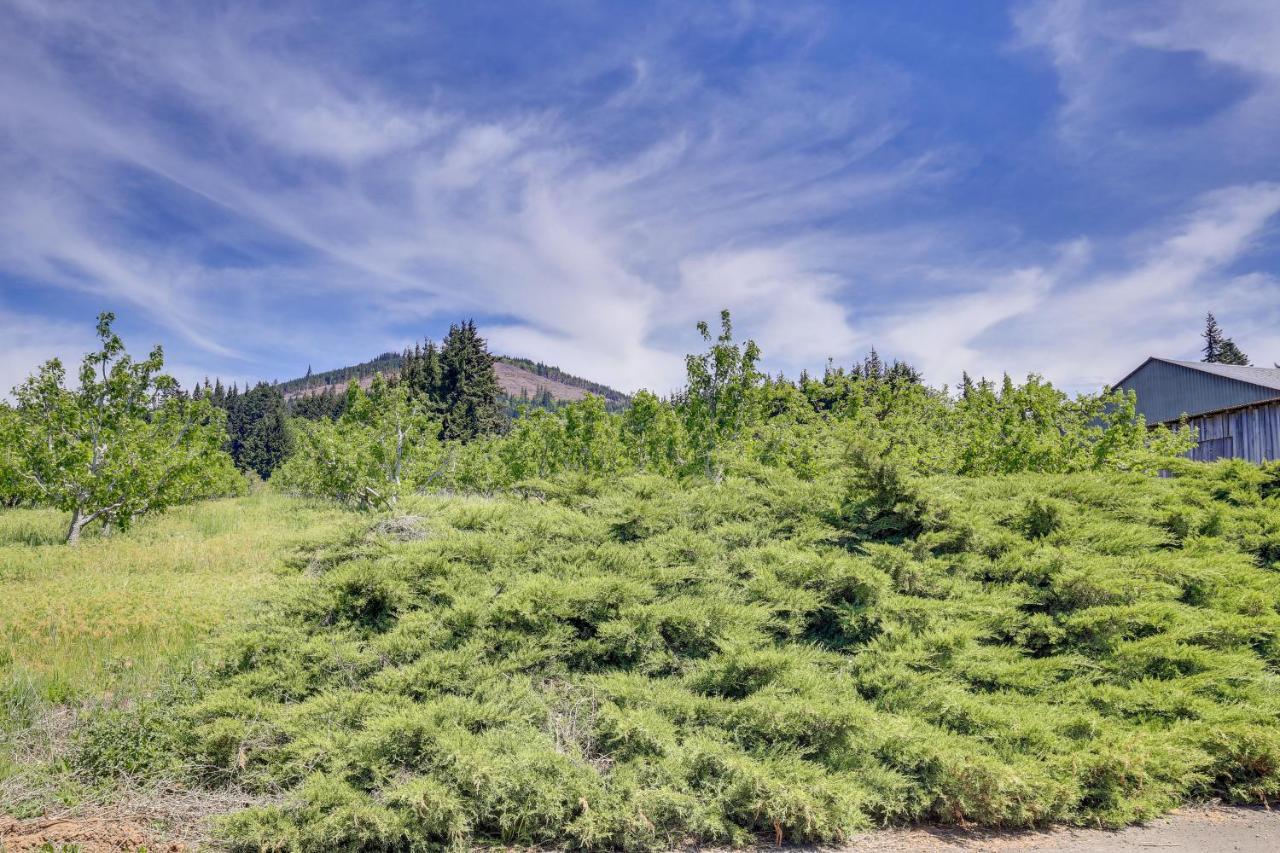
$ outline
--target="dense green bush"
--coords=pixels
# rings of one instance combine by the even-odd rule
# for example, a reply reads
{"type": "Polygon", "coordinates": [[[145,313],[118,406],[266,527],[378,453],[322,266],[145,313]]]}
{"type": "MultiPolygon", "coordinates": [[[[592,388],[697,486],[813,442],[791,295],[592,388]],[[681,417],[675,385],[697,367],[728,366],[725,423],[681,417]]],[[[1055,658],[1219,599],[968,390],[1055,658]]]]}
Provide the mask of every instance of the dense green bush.
{"type": "MultiPolygon", "coordinates": [[[[1058,821],[1111,827],[1153,816],[1193,797],[1257,803],[1280,796],[1280,595],[1274,549],[1280,517],[1276,474],[1236,463],[1190,467],[1166,479],[1114,472],[974,478],[918,476],[868,453],[853,453],[839,472],[811,479],[768,467],[711,486],[644,474],[611,482],[579,476],[528,481],[499,499],[420,497],[405,504],[416,518],[330,543],[308,563],[310,574],[259,623],[228,638],[208,689],[151,725],[173,744],[160,764],[196,767],[203,781],[285,794],[281,804],[244,811],[221,824],[229,840],[248,849],[383,849],[488,843],[649,849],[691,840],[742,844],[759,835],[792,841],[837,840],[872,824],[926,821],[1025,827],[1058,821]]],[[[126,743],[115,720],[99,728],[107,745],[126,743]]]]}

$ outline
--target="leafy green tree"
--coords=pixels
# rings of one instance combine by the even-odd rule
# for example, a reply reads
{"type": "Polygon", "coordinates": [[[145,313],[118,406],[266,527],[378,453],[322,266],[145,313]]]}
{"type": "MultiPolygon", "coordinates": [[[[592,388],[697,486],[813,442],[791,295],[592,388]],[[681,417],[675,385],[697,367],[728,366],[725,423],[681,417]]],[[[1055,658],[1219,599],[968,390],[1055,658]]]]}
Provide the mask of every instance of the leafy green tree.
{"type": "Polygon", "coordinates": [[[407,489],[430,484],[432,466],[439,461],[438,424],[419,401],[411,400],[404,385],[390,385],[379,373],[366,394],[353,379],[348,388],[346,410],[338,420],[295,421],[296,450],[280,469],[276,480],[284,487],[306,494],[340,500],[367,509],[392,507],[407,489]]]}
{"type": "Polygon", "coordinates": [[[566,439],[564,421],[559,413],[543,409],[526,409],[513,423],[511,430],[496,443],[496,454],[502,465],[504,485],[525,479],[548,477],[564,469],[566,439]]]}
{"type": "Polygon", "coordinates": [[[8,438],[16,434],[18,414],[6,403],[0,400],[0,509],[17,506],[24,502],[29,493],[29,489],[21,475],[16,452],[16,446],[8,438]]]}
{"type": "Polygon", "coordinates": [[[631,404],[619,417],[619,436],[624,454],[638,471],[660,474],[673,474],[684,464],[685,442],[681,423],[672,407],[649,391],[639,391],[632,399],[631,404]]]}
{"type": "Polygon", "coordinates": [[[473,320],[451,326],[440,356],[442,397],[444,408],[442,438],[466,442],[485,435],[500,432],[504,426],[503,410],[500,401],[501,390],[494,367],[495,359],[488,351],[484,340],[479,336],[473,320]]]}
{"type": "Polygon", "coordinates": [[[759,416],[759,392],[763,377],[757,369],[760,353],[758,346],[750,339],[740,346],[733,341],[729,310],[722,310],[720,335],[713,339],[707,322],[699,322],[697,329],[710,348],[705,352],[686,357],[687,385],[676,398],[692,457],[690,461],[701,469],[709,479],[719,480],[723,473],[723,462],[719,457],[722,450],[740,439],[759,416]]]}
{"type": "Polygon", "coordinates": [[[497,441],[497,452],[506,472],[505,481],[510,483],[529,478],[541,478],[568,471],[597,476],[617,473],[629,465],[619,431],[620,419],[608,412],[606,399],[589,393],[584,399],[563,405],[555,411],[527,408],[514,423],[510,432],[497,441]]]}
{"type": "Polygon", "coordinates": [[[1153,472],[1170,459],[1189,450],[1194,442],[1189,430],[1176,433],[1164,428],[1149,429],[1136,410],[1136,396],[1131,392],[1115,391],[1072,398],[1034,374],[1022,385],[1016,385],[1006,376],[999,391],[988,381],[979,382],[957,404],[954,431],[960,443],[958,472],[966,475],[1007,474],[1026,472],[1060,473],[1107,468],[1153,472]]]}
{"type": "Polygon", "coordinates": [[[144,361],[133,361],[112,328],[113,313],[100,314],[97,327],[100,349],[83,357],[78,389],[66,389],[64,367],[54,358],[14,390],[17,417],[8,417],[1,443],[11,448],[18,475],[35,500],[71,513],[66,542],[76,545],[85,527],[96,520],[106,528],[127,528],[136,517],[177,504],[234,490],[243,485],[222,445],[226,441],[225,418],[205,397],[191,398],[180,392],[176,380],[162,372],[164,355],[158,345],[144,361]]]}

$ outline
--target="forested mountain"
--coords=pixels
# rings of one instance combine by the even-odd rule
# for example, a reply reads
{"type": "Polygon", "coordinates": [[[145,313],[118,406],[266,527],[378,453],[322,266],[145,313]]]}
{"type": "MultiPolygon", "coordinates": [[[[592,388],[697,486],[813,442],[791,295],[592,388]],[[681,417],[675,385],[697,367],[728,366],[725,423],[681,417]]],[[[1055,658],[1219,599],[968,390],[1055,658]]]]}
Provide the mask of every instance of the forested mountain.
{"type": "MultiPolygon", "coordinates": [[[[619,411],[628,405],[630,397],[614,388],[568,373],[554,366],[524,358],[496,355],[494,367],[500,388],[500,400],[510,415],[523,405],[551,410],[565,403],[582,399],[589,393],[603,397],[609,411],[619,411]]],[[[375,374],[381,373],[388,377],[398,375],[404,362],[404,353],[384,352],[369,361],[316,373],[310,371],[303,377],[287,380],[276,385],[294,409],[323,408],[323,401],[302,402],[304,397],[329,395],[340,398],[347,383],[354,379],[367,388],[375,374]]]]}

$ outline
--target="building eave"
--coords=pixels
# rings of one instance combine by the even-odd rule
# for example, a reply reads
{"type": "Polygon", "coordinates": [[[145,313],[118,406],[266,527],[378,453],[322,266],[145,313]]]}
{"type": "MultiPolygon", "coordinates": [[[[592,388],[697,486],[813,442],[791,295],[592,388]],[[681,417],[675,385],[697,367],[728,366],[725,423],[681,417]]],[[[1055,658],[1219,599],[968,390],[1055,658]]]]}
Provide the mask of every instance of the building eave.
{"type": "Polygon", "coordinates": [[[1184,418],[1189,419],[1201,418],[1258,407],[1280,404],[1280,395],[1270,398],[1262,399],[1192,414],[1188,413],[1179,416],[1179,417],[1156,422],[1154,425],[1162,425],[1169,426],[1179,424],[1184,418]]]}

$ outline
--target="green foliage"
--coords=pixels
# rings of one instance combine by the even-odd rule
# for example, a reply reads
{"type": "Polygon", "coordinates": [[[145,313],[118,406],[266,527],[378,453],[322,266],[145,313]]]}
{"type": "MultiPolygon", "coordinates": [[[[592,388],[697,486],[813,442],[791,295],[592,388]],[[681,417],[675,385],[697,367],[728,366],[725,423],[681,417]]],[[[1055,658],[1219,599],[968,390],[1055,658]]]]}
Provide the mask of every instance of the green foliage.
{"type": "MultiPolygon", "coordinates": [[[[196,394],[206,393],[214,405],[226,412],[228,439],[227,449],[237,467],[246,472],[252,471],[265,480],[286,459],[292,450],[292,435],[288,427],[288,411],[283,394],[278,386],[260,383],[241,394],[235,386],[228,392],[224,390],[220,381],[212,387],[206,378],[202,389],[198,384],[196,394]]],[[[318,395],[311,406],[321,399],[318,395]]]]}
{"type": "MultiPolygon", "coordinates": [[[[8,440],[0,440],[0,509],[19,506],[31,497],[31,488],[21,473],[16,443],[8,440]]],[[[4,439],[17,434],[19,414],[6,403],[0,400],[0,439],[4,439]]]]}
{"type": "Polygon", "coordinates": [[[289,401],[287,405],[288,412],[293,416],[309,420],[336,419],[341,416],[345,408],[346,396],[336,392],[332,386],[326,386],[322,390],[305,392],[289,401]]]}
{"type": "MultiPolygon", "coordinates": [[[[560,466],[573,472],[529,482],[502,498],[419,497],[406,504],[418,536],[391,524],[333,541],[309,561],[313,573],[257,623],[226,639],[209,688],[152,724],[165,746],[150,765],[197,767],[205,782],[287,793],[280,805],[247,810],[221,824],[229,841],[244,847],[365,849],[423,844],[666,848],[687,842],[838,841],[872,824],[926,821],[1021,827],[1056,822],[1114,826],[1150,818],[1194,797],[1261,803],[1280,795],[1280,591],[1265,554],[1280,516],[1274,473],[1228,463],[1195,467],[1166,479],[1120,471],[966,477],[923,476],[867,443],[850,445],[840,465],[811,478],[768,467],[713,483],[647,474],[591,478],[581,471],[616,463],[584,456],[582,448],[615,447],[625,459],[627,440],[592,432],[607,420],[598,401],[575,415],[576,440],[552,414],[538,414],[488,455],[525,446],[526,474],[560,466]]],[[[99,752],[132,742],[128,727],[108,719],[97,738],[99,752]]]]}
{"type": "Polygon", "coordinates": [[[349,387],[343,414],[336,420],[294,420],[296,452],[280,469],[273,481],[283,488],[300,494],[331,498],[365,508],[392,507],[404,491],[417,483],[430,483],[432,466],[439,460],[438,422],[432,419],[423,403],[410,397],[405,385],[390,385],[378,375],[366,394],[353,379],[349,387]]]}
{"type": "Polygon", "coordinates": [[[1187,430],[1177,435],[1162,427],[1149,431],[1137,412],[1134,392],[1113,391],[1099,395],[1081,395],[1073,399],[1034,375],[1019,387],[1006,376],[1000,389],[985,381],[969,387],[956,406],[957,427],[961,442],[958,473],[993,474],[1029,471],[1051,473],[1110,468],[1155,472],[1167,459],[1190,450],[1195,441],[1187,430]]]}
{"type": "Polygon", "coordinates": [[[144,361],[134,361],[110,327],[115,315],[100,314],[97,330],[101,349],[84,357],[76,390],[65,388],[65,370],[58,359],[51,360],[14,390],[17,408],[0,420],[0,444],[10,449],[5,453],[8,480],[19,479],[32,500],[72,513],[66,541],[75,544],[85,526],[97,520],[106,528],[124,529],[142,515],[211,495],[235,493],[244,487],[223,447],[226,437],[224,416],[206,398],[184,396],[173,378],[162,373],[163,353],[157,346],[144,361]]]}
{"type": "MultiPolygon", "coordinates": [[[[844,465],[851,451],[892,461],[906,473],[983,475],[1027,472],[1058,473],[1110,469],[1153,473],[1169,467],[1195,444],[1191,430],[1148,429],[1137,413],[1134,395],[1118,392],[1070,397],[1034,375],[1023,384],[967,381],[959,399],[923,385],[916,370],[899,361],[886,367],[875,352],[850,370],[829,367],[823,380],[771,378],[758,373],[759,349],[751,342],[735,344],[727,311],[714,340],[706,323],[698,326],[709,348],[687,359],[687,386],[667,401],[641,390],[622,413],[611,412],[609,400],[594,395],[550,409],[523,407],[507,435],[497,435],[484,376],[493,364],[471,324],[455,327],[443,351],[417,348],[403,356],[403,374],[397,383],[423,412],[442,412],[444,444],[437,463],[402,474],[397,491],[445,489],[489,493],[514,487],[528,480],[571,474],[593,477],[646,473],[716,481],[728,474],[752,475],[778,469],[812,480],[832,466],[844,465]]],[[[302,491],[363,502],[350,465],[344,464],[340,429],[300,424],[297,430],[306,460],[292,466],[286,480],[301,488],[304,468],[330,482],[324,488],[303,487],[302,491]]],[[[437,458],[433,444],[425,456],[437,458]]]]}
{"type": "Polygon", "coordinates": [[[441,354],[434,341],[428,339],[423,346],[417,345],[411,350],[406,350],[402,357],[397,382],[405,387],[410,397],[420,402],[433,411],[443,407],[445,391],[441,354]]]}
{"type": "Polygon", "coordinates": [[[447,440],[469,441],[501,430],[505,424],[499,402],[501,391],[494,368],[494,358],[488,351],[473,322],[468,321],[451,327],[440,354],[440,395],[444,413],[441,437],[447,440]]]}
{"type": "Polygon", "coordinates": [[[710,347],[706,353],[688,355],[686,359],[687,383],[677,402],[677,410],[683,422],[691,463],[704,471],[708,479],[717,479],[724,473],[722,455],[758,418],[759,389],[763,378],[756,368],[761,353],[753,340],[741,346],[733,342],[730,315],[725,309],[721,314],[721,333],[713,340],[707,323],[698,323],[698,330],[710,347]]]}

